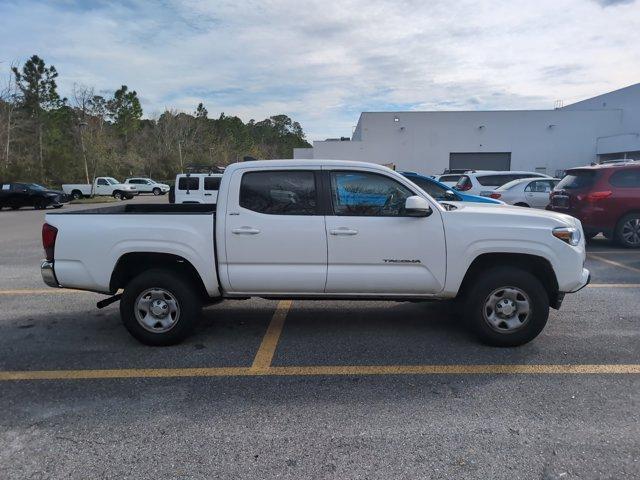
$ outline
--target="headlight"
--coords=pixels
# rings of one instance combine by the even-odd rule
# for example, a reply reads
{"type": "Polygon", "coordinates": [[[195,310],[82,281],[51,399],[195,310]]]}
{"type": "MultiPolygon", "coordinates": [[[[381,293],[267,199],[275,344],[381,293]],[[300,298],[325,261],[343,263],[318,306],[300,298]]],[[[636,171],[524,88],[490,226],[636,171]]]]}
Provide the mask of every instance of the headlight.
{"type": "Polygon", "coordinates": [[[579,229],[572,227],[558,227],[553,229],[553,235],[558,238],[573,246],[577,246],[579,243],[581,238],[581,234],[579,229]]]}

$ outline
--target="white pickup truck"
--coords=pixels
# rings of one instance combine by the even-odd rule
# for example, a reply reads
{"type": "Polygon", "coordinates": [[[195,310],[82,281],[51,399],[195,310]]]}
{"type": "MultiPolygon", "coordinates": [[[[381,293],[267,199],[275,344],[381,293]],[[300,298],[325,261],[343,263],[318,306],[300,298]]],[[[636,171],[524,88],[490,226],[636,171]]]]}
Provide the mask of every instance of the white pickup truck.
{"type": "Polygon", "coordinates": [[[222,179],[217,204],[127,205],[47,215],[42,235],[46,258],[41,267],[43,279],[49,286],[89,290],[114,296],[98,303],[99,308],[119,299],[122,320],[132,335],[145,344],[172,345],[187,337],[198,320],[202,306],[225,298],[362,299],[401,301],[458,299],[466,321],[484,343],[502,346],[522,345],[539,335],[547,322],[549,307],[559,308],[565,293],[577,291],[589,282],[589,272],[584,268],[585,246],[581,222],[564,214],[500,205],[438,203],[411,181],[386,167],[360,162],[317,160],[291,161],[277,160],[237,163],[227,168],[222,179]]]}
{"type": "MultiPolygon", "coordinates": [[[[118,199],[130,199],[139,193],[135,185],[121,183],[113,177],[96,177],[94,181],[93,190],[93,195],[106,196],[112,196],[118,199]]],[[[62,189],[65,193],[76,199],[91,195],[92,191],[92,184],[63,184],[62,189]]]]}

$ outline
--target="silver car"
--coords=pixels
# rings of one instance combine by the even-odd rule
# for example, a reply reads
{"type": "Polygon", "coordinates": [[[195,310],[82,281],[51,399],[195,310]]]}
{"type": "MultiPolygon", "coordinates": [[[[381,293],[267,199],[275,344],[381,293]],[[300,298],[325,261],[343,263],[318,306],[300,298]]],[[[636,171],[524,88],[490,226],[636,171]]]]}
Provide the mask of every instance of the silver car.
{"type": "Polygon", "coordinates": [[[544,208],[549,204],[549,194],[559,182],[561,179],[553,178],[535,178],[526,178],[513,180],[492,191],[481,192],[481,195],[500,200],[508,204],[525,207],[544,208]]]}

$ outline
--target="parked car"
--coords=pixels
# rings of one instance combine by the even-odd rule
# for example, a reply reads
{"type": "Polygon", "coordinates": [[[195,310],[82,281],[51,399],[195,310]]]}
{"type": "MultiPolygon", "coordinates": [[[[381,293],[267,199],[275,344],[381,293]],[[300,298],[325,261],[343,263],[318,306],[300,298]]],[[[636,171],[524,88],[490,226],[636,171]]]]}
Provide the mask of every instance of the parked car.
{"type": "Polygon", "coordinates": [[[192,174],[188,173],[186,174],[178,174],[176,178],[174,191],[170,193],[170,203],[209,203],[213,204],[217,203],[218,191],[223,174],[201,173],[192,174]]]}
{"type": "Polygon", "coordinates": [[[69,201],[69,197],[64,192],[55,190],[49,189],[38,184],[32,183],[9,182],[7,183],[0,183],[0,209],[7,207],[17,210],[22,207],[29,206],[39,209],[45,209],[50,206],[54,208],[61,208],[63,204],[69,201]]]}
{"type": "Polygon", "coordinates": [[[549,176],[541,173],[521,171],[478,171],[463,174],[455,186],[455,190],[475,195],[479,195],[484,191],[494,190],[499,187],[515,179],[528,178],[553,178],[549,176]]]}
{"type": "MultiPolygon", "coordinates": [[[[94,195],[105,196],[112,196],[118,199],[130,199],[137,195],[138,191],[135,185],[121,183],[113,177],[96,177],[94,184],[94,195]]],[[[92,186],[89,184],[62,184],[62,190],[74,199],[79,199],[92,194],[92,186]]]]}
{"type": "Polygon", "coordinates": [[[599,165],[569,169],[566,175],[555,188],[550,196],[549,210],[566,213],[577,218],[582,222],[587,238],[591,238],[602,232],[607,238],[614,239],[625,247],[640,248],[640,163],[630,163],[599,165]]]}
{"type": "Polygon", "coordinates": [[[146,193],[151,193],[156,196],[165,194],[169,192],[170,186],[166,184],[159,183],[149,178],[141,177],[136,177],[134,178],[128,178],[123,182],[126,184],[135,185],[136,188],[139,194],[146,193]]]}
{"type": "Polygon", "coordinates": [[[413,172],[399,172],[404,176],[413,182],[438,201],[457,201],[468,202],[485,203],[502,204],[503,202],[490,198],[472,195],[454,191],[446,185],[430,177],[413,172]]]}
{"type": "Polygon", "coordinates": [[[553,178],[549,179],[531,178],[513,180],[492,191],[487,195],[491,198],[501,200],[508,204],[524,207],[545,208],[549,203],[549,196],[551,192],[561,179],[553,178]]]}
{"type": "Polygon", "coordinates": [[[551,212],[466,203],[447,209],[402,175],[383,166],[353,161],[305,160],[271,160],[235,163],[227,168],[222,178],[218,205],[175,204],[119,205],[99,209],[47,215],[42,235],[46,258],[40,267],[45,284],[55,287],[74,288],[116,295],[99,303],[104,306],[119,300],[121,317],[129,332],[141,342],[160,346],[177,343],[194,330],[202,305],[226,299],[251,297],[329,299],[428,300],[457,299],[471,328],[484,342],[501,346],[521,345],[535,338],[545,326],[550,307],[559,308],[566,293],[579,290],[589,282],[589,271],[583,268],[585,249],[580,222],[570,216],[551,212]]]}

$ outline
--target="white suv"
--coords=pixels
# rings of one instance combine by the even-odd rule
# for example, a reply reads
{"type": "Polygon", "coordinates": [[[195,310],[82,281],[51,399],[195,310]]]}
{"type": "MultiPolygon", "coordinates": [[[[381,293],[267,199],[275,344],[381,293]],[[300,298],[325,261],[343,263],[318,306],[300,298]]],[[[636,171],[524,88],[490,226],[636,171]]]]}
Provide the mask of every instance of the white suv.
{"type": "Polygon", "coordinates": [[[124,183],[127,184],[134,184],[139,193],[151,193],[156,196],[165,194],[169,192],[170,186],[166,184],[159,183],[149,178],[139,177],[133,178],[127,178],[124,183]]]}
{"type": "Polygon", "coordinates": [[[195,174],[178,174],[176,177],[173,199],[174,203],[189,203],[212,204],[217,203],[218,191],[222,174],[209,174],[197,173],[195,174]]]}
{"type": "Polygon", "coordinates": [[[478,171],[471,173],[471,172],[463,174],[454,187],[454,189],[460,191],[473,195],[480,195],[486,191],[491,191],[513,180],[524,178],[553,178],[545,174],[535,172],[519,171],[478,171]]]}

